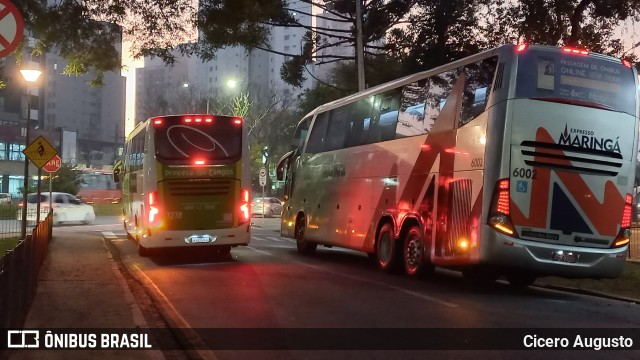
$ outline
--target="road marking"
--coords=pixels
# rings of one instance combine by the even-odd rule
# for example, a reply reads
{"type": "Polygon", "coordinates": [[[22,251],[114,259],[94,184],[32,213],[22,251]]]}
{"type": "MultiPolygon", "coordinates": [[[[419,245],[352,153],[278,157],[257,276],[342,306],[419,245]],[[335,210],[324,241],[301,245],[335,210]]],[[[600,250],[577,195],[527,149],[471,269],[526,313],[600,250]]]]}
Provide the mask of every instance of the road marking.
{"type": "Polygon", "coordinates": [[[101,232],[104,238],[109,239],[116,239],[119,237],[116,235],[111,231],[103,231],[101,232]]]}
{"type": "Polygon", "coordinates": [[[279,238],[274,237],[270,236],[272,237],[267,237],[265,238],[273,241],[280,242],[284,240],[279,238]]]}
{"type": "MultiPolygon", "coordinates": [[[[357,281],[364,282],[387,288],[420,298],[452,308],[460,307],[457,304],[443,300],[414,291],[405,289],[400,287],[373,280],[368,279],[331,270],[299,261],[292,260],[294,263],[308,267],[316,270],[325,272],[351,279],[357,281]]],[[[276,256],[271,253],[248,246],[247,248],[266,255],[276,257],[276,256]]]]}

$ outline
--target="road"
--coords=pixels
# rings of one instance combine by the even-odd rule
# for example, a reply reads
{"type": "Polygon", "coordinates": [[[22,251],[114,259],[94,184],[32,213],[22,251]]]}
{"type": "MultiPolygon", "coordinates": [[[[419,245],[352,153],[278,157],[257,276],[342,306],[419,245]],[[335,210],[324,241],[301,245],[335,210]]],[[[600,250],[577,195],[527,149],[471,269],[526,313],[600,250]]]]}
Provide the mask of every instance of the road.
{"type": "MultiPolygon", "coordinates": [[[[425,351],[408,351],[439,337],[438,332],[419,332],[421,328],[487,329],[484,336],[508,336],[510,331],[502,332],[493,329],[521,329],[566,328],[596,328],[594,335],[604,337],[616,334],[613,328],[640,328],[640,312],[637,305],[595,297],[555,291],[535,287],[516,289],[504,283],[481,287],[468,284],[455,272],[440,270],[429,280],[417,280],[380,273],[366,255],[346,250],[319,248],[316,256],[306,257],[297,254],[294,240],[281,238],[278,233],[279,219],[255,219],[250,246],[234,248],[230,258],[219,259],[194,251],[166,250],[150,258],[138,257],[134,243],[126,238],[116,217],[99,219],[94,226],[60,227],[53,231],[87,231],[100,233],[112,243],[129,272],[146,285],[172,319],[173,324],[184,329],[210,329],[195,332],[197,342],[204,343],[206,357],[221,359],[258,359],[267,358],[290,359],[343,358],[347,359],[394,358],[425,358],[425,351]],[[219,347],[220,328],[239,328],[262,329],[256,334],[263,336],[271,331],[283,336],[291,336],[290,341],[303,341],[294,333],[277,333],[277,329],[304,328],[315,330],[309,335],[335,342],[335,335],[322,333],[319,329],[331,328],[353,341],[363,341],[363,336],[381,336],[372,340],[374,348],[394,347],[390,329],[400,329],[400,333],[411,337],[412,329],[426,338],[419,338],[404,351],[287,351],[211,350],[219,347]],[[380,333],[366,329],[386,330],[380,333]]],[[[585,352],[545,351],[545,357],[569,359],[584,359],[637,358],[637,352],[610,352],[601,350],[585,352]]],[[[482,352],[482,358],[539,358],[541,353],[533,351],[487,351],[482,352]]],[[[442,351],[428,354],[441,358],[478,358],[478,351],[442,351]]],[[[444,346],[459,333],[445,333],[444,346]]],[[[260,341],[252,338],[246,342],[260,347],[260,341]]],[[[238,336],[257,335],[247,331],[240,331],[238,336]]]]}

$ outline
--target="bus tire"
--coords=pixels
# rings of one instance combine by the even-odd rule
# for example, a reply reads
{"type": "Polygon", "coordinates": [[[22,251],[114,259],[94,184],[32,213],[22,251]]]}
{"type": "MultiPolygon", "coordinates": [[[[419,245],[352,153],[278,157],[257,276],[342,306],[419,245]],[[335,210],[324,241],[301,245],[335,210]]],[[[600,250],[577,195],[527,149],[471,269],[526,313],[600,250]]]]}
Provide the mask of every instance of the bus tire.
{"type": "Polygon", "coordinates": [[[505,276],[510,285],[515,287],[524,288],[529,286],[533,284],[536,280],[536,276],[528,273],[522,272],[517,272],[513,273],[510,273],[505,276]]]}
{"type": "Polygon", "coordinates": [[[424,251],[425,245],[421,231],[419,226],[413,225],[407,232],[404,239],[403,254],[403,258],[404,270],[407,275],[411,277],[420,277],[433,272],[434,266],[425,257],[424,251]]]}
{"type": "Polygon", "coordinates": [[[150,254],[150,249],[147,248],[141,245],[140,239],[138,239],[137,242],[137,247],[138,255],[142,257],[148,257],[150,254]]]}
{"type": "Polygon", "coordinates": [[[317,247],[317,244],[309,241],[305,239],[306,227],[306,218],[302,215],[296,223],[295,237],[296,239],[296,244],[298,252],[304,255],[310,255],[314,253],[317,247]]]}
{"type": "Polygon", "coordinates": [[[394,235],[393,226],[389,223],[384,223],[380,229],[376,241],[376,259],[378,267],[383,271],[388,272],[394,272],[398,270],[400,260],[400,249],[397,243],[394,239],[394,235]]]}

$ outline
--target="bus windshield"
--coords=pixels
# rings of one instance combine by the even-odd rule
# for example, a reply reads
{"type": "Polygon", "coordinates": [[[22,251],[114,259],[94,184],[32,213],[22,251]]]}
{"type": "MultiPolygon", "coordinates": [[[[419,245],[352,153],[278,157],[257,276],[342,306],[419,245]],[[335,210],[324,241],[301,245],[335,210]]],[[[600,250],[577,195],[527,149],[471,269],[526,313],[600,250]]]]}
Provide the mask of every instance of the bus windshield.
{"type": "Polygon", "coordinates": [[[636,113],[636,91],[632,70],[618,62],[587,55],[573,54],[562,52],[528,49],[519,54],[517,74],[516,97],[558,101],[575,104],[590,105],[596,107],[632,114],[636,113]]]}
{"type": "Polygon", "coordinates": [[[170,116],[161,118],[162,122],[154,125],[155,131],[155,145],[156,155],[159,160],[167,160],[172,162],[185,163],[195,160],[205,160],[225,163],[239,160],[242,152],[242,125],[234,122],[235,118],[223,116],[212,116],[210,122],[205,122],[205,117],[198,118],[194,116],[190,117],[186,116],[170,116]]]}

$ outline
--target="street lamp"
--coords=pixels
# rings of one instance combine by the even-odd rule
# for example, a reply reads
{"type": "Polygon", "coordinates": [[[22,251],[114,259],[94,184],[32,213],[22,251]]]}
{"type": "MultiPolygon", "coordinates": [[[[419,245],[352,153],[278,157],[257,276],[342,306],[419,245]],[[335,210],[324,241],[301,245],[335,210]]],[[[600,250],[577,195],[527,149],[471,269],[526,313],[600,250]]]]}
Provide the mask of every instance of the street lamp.
{"type": "MultiPolygon", "coordinates": [[[[27,115],[25,139],[25,149],[30,143],[31,113],[31,84],[35,83],[41,74],[41,71],[36,69],[23,69],[19,71],[23,77],[27,82],[27,115]]],[[[29,159],[25,155],[24,164],[24,183],[22,216],[21,233],[21,238],[26,239],[27,219],[27,196],[29,181],[29,159]]],[[[37,199],[39,204],[39,199],[37,199]]]]}

